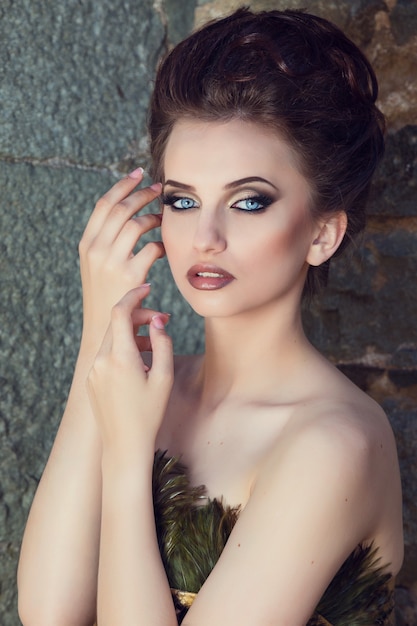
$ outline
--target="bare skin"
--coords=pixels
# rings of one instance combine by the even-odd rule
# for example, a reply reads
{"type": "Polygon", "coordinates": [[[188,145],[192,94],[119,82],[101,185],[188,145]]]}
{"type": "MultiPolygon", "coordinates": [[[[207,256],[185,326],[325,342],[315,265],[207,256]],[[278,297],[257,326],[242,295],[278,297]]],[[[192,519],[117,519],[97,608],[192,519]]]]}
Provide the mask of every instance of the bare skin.
{"type": "Polygon", "coordinates": [[[133,257],[130,252],[141,233],[161,223],[156,215],[131,224],[133,214],[159,193],[159,187],[129,195],[141,177],[119,181],[94,211],[81,246],[85,322],[80,356],[66,413],[33,506],[23,544],[19,575],[22,620],[25,625],[86,625],[94,622],[97,601],[99,626],[110,624],[174,626],[176,620],[156,541],[151,493],[151,475],[154,449],[161,448],[184,458],[193,484],[205,484],[210,497],[222,495],[227,502],[243,509],[223,554],[187,615],[185,626],[226,625],[304,625],[339,566],[358,544],[374,541],[387,568],[395,576],[402,562],[401,490],[395,444],[389,424],[381,409],[316,352],[304,336],[300,318],[300,298],[308,264],[319,264],[331,256],[341,241],[346,223],[342,213],[317,223],[308,219],[309,190],[286,143],[255,126],[237,121],[222,124],[179,121],[174,128],[165,157],[165,204],[162,228],[164,247],[152,246],[133,257]],[[206,354],[173,359],[170,339],[164,328],[168,318],[161,312],[147,310],[142,304],[151,287],[143,284],[150,266],[165,250],[179,288],[195,310],[206,318],[206,354]],[[254,195],[272,197],[265,211],[250,215],[254,195]],[[149,326],[150,341],[134,338],[142,325],[149,326]],[[115,275],[130,276],[117,294],[115,275]],[[234,183],[255,176],[263,181],[234,183]],[[140,354],[152,348],[152,359],[140,354]],[[88,397],[83,384],[88,374],[88,397]],[[39,573],[39,561],[47,564],[39,573]]]}

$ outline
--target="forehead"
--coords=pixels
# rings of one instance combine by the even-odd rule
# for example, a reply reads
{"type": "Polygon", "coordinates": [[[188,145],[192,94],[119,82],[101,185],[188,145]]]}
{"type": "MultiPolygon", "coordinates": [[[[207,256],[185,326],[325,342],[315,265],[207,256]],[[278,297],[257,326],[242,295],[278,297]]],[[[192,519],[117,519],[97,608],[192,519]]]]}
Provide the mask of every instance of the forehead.
{"type": "Polygon", "coordinates": [[[193,119],[180,119],[175,124],[167,143],[164,158],[164,170],[165,178],[178,178],[179,174],[190,176],[201,176],[216,171],[218,176],[222,172],[226,175],[240,177],[254,174],[254,168],[264,175],[280,172],[291,172],[303,179],[295,151],[277,132],[256,123],[235,119],[226,122],[214,121],[204,121],[193,119]]]}

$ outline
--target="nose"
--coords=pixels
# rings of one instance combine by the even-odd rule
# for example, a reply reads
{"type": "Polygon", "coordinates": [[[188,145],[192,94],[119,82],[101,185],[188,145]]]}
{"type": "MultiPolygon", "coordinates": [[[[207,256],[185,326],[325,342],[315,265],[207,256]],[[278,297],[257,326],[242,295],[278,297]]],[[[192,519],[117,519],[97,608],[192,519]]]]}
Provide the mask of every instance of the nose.
{"type": "Polygon", "coordinates": [[[199,212],[198,219],[195,230],[193,243],[196,250],[201,253],[209,252],[214,253],[222,252],[227,247],[227,243],[224,220],[222,215],[215,211],[201,209],[199,212]]]}

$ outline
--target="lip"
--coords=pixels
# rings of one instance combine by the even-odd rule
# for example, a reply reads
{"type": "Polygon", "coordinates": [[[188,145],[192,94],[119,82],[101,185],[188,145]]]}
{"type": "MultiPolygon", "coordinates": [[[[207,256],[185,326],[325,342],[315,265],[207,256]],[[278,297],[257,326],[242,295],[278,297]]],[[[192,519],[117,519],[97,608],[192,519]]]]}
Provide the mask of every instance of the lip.
{"type": "Polygon", "coordinates": [[[205,264],[197,264],[190,268],[187,273],[187,278],[192,287],[199,290],[215,290],[220,289],[231,283],[235,278],[232,274],[217,266],[205,264]]]}

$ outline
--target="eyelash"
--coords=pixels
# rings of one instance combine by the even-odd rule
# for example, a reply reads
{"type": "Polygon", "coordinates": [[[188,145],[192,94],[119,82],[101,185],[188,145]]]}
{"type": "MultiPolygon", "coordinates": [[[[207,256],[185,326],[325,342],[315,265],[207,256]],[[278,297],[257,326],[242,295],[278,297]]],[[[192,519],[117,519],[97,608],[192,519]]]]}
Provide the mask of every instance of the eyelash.
{"type": "MultiPolygon", "coordinates": [[[[238,200],[231,205],[232,208],[242,212],[251,213],[262,213],[274,200],[270,197],[263,194],[258,194],[238,200]],[[255,202],[261,205],[259,208],[253,209],[245,209],[235,206],[242,202],[248,202],[250,201],[255,202]]],[[[168,194],[161,197],[163,205],[170,206],[173,211],[184,212],[191,209],[198,208],[198,204],[193,199],[186,196],[177,196],[168,194]],[[191,202],[195,203],[194,206],[186,207],[176,207],[175,203],[182,200],[188,200],[191,202]]]]}
{"type": "Polygon", "coordinates": [[[188,200],[194,203],[196,202],[192,199],[185,196],[178,196],[167,194],[169,195],[162,195],[161,198],[162,204],[165,206],[170,206],[173,211],[179,211],[177,212],[186,211],[196,207],[195,206],[182,208],[174,206],[176,202],[183,200],[188,200]]]}
{"type": "Polygon", "coordinates": [[[269,196],[262,194],[258,194],[252,196],[246,197],[236,201],[231,206],[231,208],[235,208],[237,210],[248,213],[260,213],[264,211],[268,206],[272,204],[274,200],[269,196]],[[242,202],[255,202],[262,206],[258,208],[254,209],[244,209],[234,206],[242,202]]]}

